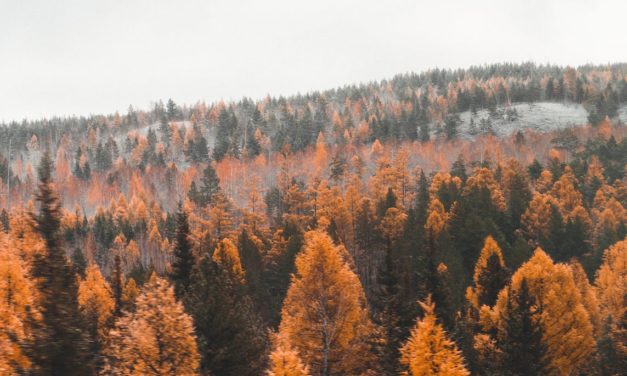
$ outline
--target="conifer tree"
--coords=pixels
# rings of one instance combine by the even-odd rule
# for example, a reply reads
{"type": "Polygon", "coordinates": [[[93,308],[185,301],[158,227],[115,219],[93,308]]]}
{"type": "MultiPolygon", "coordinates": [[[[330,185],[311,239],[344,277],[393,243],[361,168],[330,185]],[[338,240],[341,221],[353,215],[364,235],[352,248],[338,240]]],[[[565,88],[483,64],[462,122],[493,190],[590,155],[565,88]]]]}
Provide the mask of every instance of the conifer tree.
{"type": "Polygon", "coordinates": [[[497,336],[497,344],[502,354],[501,364],[503,371],[506,375],[519,376],[538,376],[545,375],[547,371],[545,356],[547,346],[543,340],[543,331],[541,322],[542,314],[541,308],[530,293],[527,281],[523,278],[517,291],[508,288],[506,311],[502,326],[500,326],[497,336]]]}
{"type": "Polygon", "coordinates": [[[0,231],[0,374],[12,375],[21,374],[27,374],[31,369],[31,363],[20,345],[28,340],[30,336],[30,329],[28,325],[28,319],[33,316],[37,318],[39,314],[36,310],[35,302],[36,298],[33,289],[34,282],[28,276],[28,265],[21,258],[18,249],[7,244],[7,235],[0,231]]]}
{"type": "Polygon", "coordinates": [[[192,246],[190,240],[190,231],[187,212],[182,208],[182,203],[179,202],[176,217],[176,226],[174,250],[174,260],[172,263],[172,272],[171,277],[177,297],[181,298],[183,294],[187,291],[191,282],[191,276],[195,263],[195,259],[192,250],[192,246]]]}
{"type": "Polygon", "coordinates": [[[123,303],[122,304],[124,285],[124,276],[122,270],[121,262],[121,258],[119,254],[116,254],[114,258],[114,266],[111,278],[112,278],[112,291],[115,304],[115,308],[114,313],[116,317],[120,317],[122,313],[123,303]]]}
{"type": "Polygon", "coordinates": [[[92,350],[93,354],[99,354],[102,346],[105,341],[112,319],[115,307],[115,302],[108,284],[102,276],[97,265],[93,264],[86,269],[85,279],[81,279],[78,290],[78,301],[80,310],[86,323],[89,334],[91,336],[92,350]]]}
{"type": "Polygon", "coordinates": [[[267,342],[265,330],[243,285],[238,281],[232,280],[231,275],[224,266],[206,257],[200,263],[188,293],[185,299],[188,310],[194,319],[195,327],[198,338],[199,350],[202,359],[201,369],[212,374],[230,376],[255,376],[260,375],[265,366],[265,361],[267,342]]]}
{"type": "Polygon", "coordinates": [[[304,365],[295,351],[290,349],[287,350],[281,347],[277,347],[270,355],[270,366],[266,376],[308,376],[310,375],[308,367],[304,365]]]}
{"type": "Polygon", "coordinates": [[[311,231],[306,234],[305,244],[296,261],[296,271],[284,302],[278,336],[280,344],[294,349],[310,368],[312,373],[326,376],[352,374],[358,374],[372,368],[372,360],[370,338],[373,334],[373,326],[368,316],[364,294],[358,278],[351,270],[347,262],[348,253],[341,247],[334,246],[330,237],[323,232],[311,231]]]}
{"type": "Polygon", "coordinates": [[[221,192],[220,189],[220,181],[218,176],[216,172],[211,163],[208,163],[206,168],[203,171],[203,175],[201,179],[202,184],[199,190],[199,194],[203,202],[203,206],[215,203],[216,195],[221,192]]]}
{"type": "MultiPolygon", "coordinates": [[[[520,267],[512,277],[510,291],[519,291],[524,280],[536,305],[542,309],[541,319],[542,329],[542,341],[545,348],[546,374],[572,374],[580,371],[588,364],[594,352],[594,346],[593,329],[587,312],[581,301],[581,295],[576,285],[570,268],[563,264],[554,264],[548,255],[538,248],[531,259],[520,267]]],[[[482,323],[491,323],[484,329],[493,330],[503,324],[507,310],[507,294],[500,293],[493,310],[483,306],[481,314],[482,323]]]]}
{"type": "Polygon", "coordinates": [[[492,306],[495,304],[499,293],[506,284],[509,278],[501,250],[497,243],[492,236],[488,236],[485,240],[484,246],[481,251],[479,258],[476,264],[473,277],[474,287],[469,287],[467,291],[467,298],[473,307],[478,311],[483,305],[492,306]]]}
{"type": "Polygon", "coordinates": [[[436,321],[435,306],[432,302],[429,296],[426,301],[420,303],[424,313],[424,317],[416,323],[416,326],[412,329],[410,337],[400,350],[402,355],[401,362],[407,369],[407,374],[413,376],[434,376],[438,375],[445,376],[465,376],[470,375],[464,364],[464,360],[461,353],[458,349],[454,342],[449,339],[442,326],[436,321]]]}
{"type": "Polygon", "coordinates": [[[176,300],[173,289],[166,280],[159,278],[153,273],[137,299],[135,312],[126,312],[111,331],[109,344],[105,351],[105,365],[102,375],[196,375],[199,364],[199,357],[193,329],[193,322],[190,316],[185,312],[181,303],[176,300]]]}
{"type": "Polygon", "coordinates": [[[35,225],[45,244],[45,251],[35,257],[32,269],[33,277],[35,278],[39,309],[42,315],[42,320],[30,320],[33,333],[32,339],[25,348],[32,362],[35,373],[48,375],[83,375],[92,372],[92,359],[89,353],[90,343],[83,326],[77,298],[78,287],[76,277],[63,249],[60,236],[61,216],[61,203],[53,187],[52,172],[52,162],[47,151],[42,158],[39,168],[39,184],[36,199],[39,205],[39,213],[32,214],[35,225]]]}

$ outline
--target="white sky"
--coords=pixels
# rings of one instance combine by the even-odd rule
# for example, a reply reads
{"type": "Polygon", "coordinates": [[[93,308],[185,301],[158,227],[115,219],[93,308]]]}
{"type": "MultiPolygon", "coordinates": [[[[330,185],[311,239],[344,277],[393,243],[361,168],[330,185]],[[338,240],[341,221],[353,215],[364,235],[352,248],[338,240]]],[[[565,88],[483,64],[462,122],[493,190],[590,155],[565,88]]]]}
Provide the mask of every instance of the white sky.
{"type": "Polygon", "coordinates": [[[434,67],[466,67],[474,64],[531,61],[573,65],[627,61],[627,1],[573,0],[540,1],[532,0],[328,1],[287,1],[83,0],[0,0],[0,121],[77,114],[125,112],[129,104],[145,109],[154,101],[171,97],[178,103],[237,99],[246,96],[256,99],[268,94],[287,95],[386,78],[408,71],[420,71],[434,67]]]}

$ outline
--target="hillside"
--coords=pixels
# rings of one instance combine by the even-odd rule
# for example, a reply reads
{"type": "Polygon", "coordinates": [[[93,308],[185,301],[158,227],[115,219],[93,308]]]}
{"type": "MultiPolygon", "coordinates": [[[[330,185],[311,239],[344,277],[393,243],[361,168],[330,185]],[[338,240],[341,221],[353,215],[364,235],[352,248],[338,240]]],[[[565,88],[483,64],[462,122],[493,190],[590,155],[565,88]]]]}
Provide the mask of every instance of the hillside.
{"type": "Polygon", "coordinates": [[[62,373],[83,375],[160,374],[247,376],[291,374],[298,375],[393,375],[441,368],[454,375],[485,374],[530,375],[623,374],[625,313],[627,237],[627,65],[568,67],[502,64],[453,71],[439,70],[297,96],[188,105],[160,102],[147,111],[130,107],[127,113],[29,121],[1,125],[0,175],[0,374],[28,374],[69,365],[68,361],[50,365],[49,353],[63,359],[68,348],[75,368],[62,373]]]}

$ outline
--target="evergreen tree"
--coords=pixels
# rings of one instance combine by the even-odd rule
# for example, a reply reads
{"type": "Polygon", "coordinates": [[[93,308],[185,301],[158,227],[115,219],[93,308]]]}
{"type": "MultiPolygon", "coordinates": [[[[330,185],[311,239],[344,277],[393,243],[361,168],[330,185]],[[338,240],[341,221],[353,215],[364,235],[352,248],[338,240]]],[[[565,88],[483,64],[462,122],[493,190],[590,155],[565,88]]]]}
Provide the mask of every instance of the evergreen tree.
{"type": "Polygon", "coordinates": [[[475,267],[473,279],[474,283],[474,287],[469,288],[467,292],[467,297],[473,307],[478,311],[484,305],[491,307],[495,304],[499,293],[505,286],[509,279],[509,274],[506,268],[501,250],[496,241],[489,235],[485,241],[484,246],[475,267]]]}
{"type": "Polygon", "coordinates": [[[540,323],[542,312],[538,304],[530,293],[526,279],[522,278],[519,290],[515,291],[509,288],[506,312],[503,324],[498,333],[497,344],[502,353],[502,365],[504,374],[514,376],[524,376],[545,375],[548,371],[545,358],[546,346],[543,340],[543,331],[540,323]]]}
{"type": "Polygon", "coordinates": [[[159,130],[161,134],[161,139],[162,143],[166,146],[170,145],[171,138],[172,136],[171,131],[167,117],[164,114],[160,119],[159,126],[159,130]]]}
{"type": "Polygon", "coordinates": [[[456,161],[455,161],[451,167],[451,175],[454,176],[458,177],[464,182],[466,181],[467,177],[466,169],[464,160],[463,155],[459,154],[456,161]]]}
{"type": "Polygon", "coordinates": [[[201,179],[202,185],[199,190],[199,195],[204,205],[210,205],[214,203],[216,199],[216,195],[221,192],[220,187],[220,181],[218,176],[216,172],[211,163],[210,162],[203,171],[203,175],[201,179]]]}
{"type": "Polygon", "coordinates": [[[430,129],[428,119],[425,110],[421,110],[418,120],[419,135],[418,136],[421,142],[425,142],[429,141],[430,137],[430,129]]]}
{"type": "Polygon", "coordinates": [[[185,299],[188,310],[194,319],[195,331],[198,336],[198,345],[202,360],[200,369],[211,374],[229,376],[255,376],[260,375],[264,367],[267,342],[265,330],[243,285],[238,281],[232,280],[227,270],[220,264],[206,257],[200,263],[188,293],[185,299]]]}
{"type": "Polygon", "coordinates": [[[190,234],[190,230],[188,220],[188,216],[179,201],[176,217],[176,226],[174,250],[174,260],[172,263],[172,271],[171,278],[174,284],[174,289],[177,297],[181,298],[189,288],[191,281],[192,272],[195,264],[195,259],[192,250],[192,245],[189,238],[190,234]]]}
{"type": "Polygon", "coordinates": [[[32,272],[36,282],[36,288],[39,299],[39,309],[42,314],[41,320],[31,319],[32,340],[27,343],[26,350],[33,365],[34,373],[46,375],[84,375],[93,372],[91,355],[89,354],[90,342],[84,329],[77,298],[78,289],[76,276],[67,258],[60,239],[61,217],[61,203],[53,187],[52,171],[53,166],[47,151],[42,157],[39,168],[39,184],[36,199],[39,205],[39,212],[32,215],[35,227],[45,243],[45,252],[36,256],[33,262],[32,272]]]}
{"type": "Polygon", "coordinates": [[[170,121],[179,120],[181,113],[181,112],[179,108],[174,101],[171,98],[167,100],[166,109],[169,122],[170,121]]]}
{"type": "Polygon", "coordinates": [[[111,276],[112,280],[112,289],[115,305],[115,309],[114,313],[116,317],[120,317],[122,314],[123,303],[122,301],[123,297],[124,283],[124,276],[122,270],[121,262],[121,258],[119,254],[116,254],[114,258],[114,266],[113,271],[111,276]]]}

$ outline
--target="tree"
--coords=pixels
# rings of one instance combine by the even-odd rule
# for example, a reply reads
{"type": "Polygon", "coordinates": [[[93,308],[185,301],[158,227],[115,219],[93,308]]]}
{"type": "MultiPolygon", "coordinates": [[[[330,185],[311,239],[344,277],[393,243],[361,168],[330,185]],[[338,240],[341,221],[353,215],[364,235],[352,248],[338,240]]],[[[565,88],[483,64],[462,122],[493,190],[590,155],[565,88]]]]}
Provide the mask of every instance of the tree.
{"type": "Polygon", "coordinates": [[[213,261],[220,265],[228,274],[232,281],[243,285],[246,281],[245,276],[245,272],[241,264],[238,249],[230,239],[226,238],[220,241],[215,249],[212,257],[213,261]]]}
{"type": "Polygon", "coordinates": [[[270,355],[270,366],[266,376],[308,376],[310,375],[308,367],[303,364],[298,355],[294,350],[287,350],[281,347],[277,347],[270,355]]]}
{"type": "Polygon", "coordinates": [[[201,179],[202,184],[199,190],[199,195],[201,199],[202,206],[215,203],[216,197],[221,191],[220,188],[220,181],[215,170],[210,162],[203,171],[203,175],[201,179]]]}
{"type": "Polygon", "coordinates": [[[473,277],[474,287],[469,287],[466,294],[468,300],[477,312],[483,305],[492,306],[496,303],[499,292],[504,288],[508,281],[509,277],[505,264],[501,250],[497,243],[492,236],[487,236],[484,245],[475,267],[473,277]]]}
{"type": "Polygon", "coordinates": [[[627,370],[627,325],[627,308],[625,301],[627,294],[627,240],[622,240],[604,251],[603,263],[597,272],[595,283],[602,323],[602,330],[598,345],[601,360],[600,365],[604,372],[603,374],[612,375],[624,374],[627,370]]]}
{"type": "Polygon", "coordinates": [[[118,321],[110,334],[110,342],[105,351],[105,365],[102,375],[196,375],[199,364],[199,360],[191,317],[185,313],[182,304],[176,301],[173,289],[166,280],[159,278],[153,273],[137,299],[135,312],[127,312],[118,321]]]}
{"type": "Polygon", "coordinates": [[[191,282],[191,276],[195,263],[195,259],[192,250],[192,245],[190,239],[190,231],[187,212],[182,208],[182,203],[179,202],[176,217],[176,226],[174,250],[174,260],[172,264],[172,269],[171,278],[173,282],[176,295],[180,298],[187,290],[191,282]]]}
{"type": "Polygon", "coordinates": [[[99,354],[102,345],[105,341],[107,333],[113,317],[115,306],[115,302],[110,288],[101,274],[98,265],[92,264],[86,270],[85,278],[81,279],[78,290],[78,301],[81,312],[86,322],[93,346],[92,350],[95,354],[99,354]]]}
{"type": "Polygon", "coordinates": [[[497,346],[502,354],[501,365],[505,374],[515,376],[526,376],[545,375],[548,370],[545,357],[546,345],[543,341],[543,331],[541,322],[542,316],[542,310],[530,293],[527,281],[523,278],[517,291],[508,288],[506,311],[504,313],[503,325],[499,327],[497,338],[497,346]]]}
{"type": "Polygon", "coordinates": [[[122,270],[121,259],[120,255],[116,254],[114,257],[114,265],[112,275],[111,277],[112,281],[112,291],[115,304],[115,309],[114,313],[116,317],[120,317],[122,313],[122,308],[123,306],[122,301],[124,286],[124,275],[122,270]]]}
{"type": "Polygon", "coordinates": [[[220,264],[205,256],[199,265],[191,286],[185,300],[186,307],[194,319],[195,329],[198,336],[198,347],[202,358],[201,369],[206,373],[229,376],[255,376],[260,375],[265,367],[265,362],[267,342],[265,330],[243,285],[238,281],[232,280],[228,271],[220,264]]]}
{"type": "MultiPolygon", "coordinates": [[[[538,248],[531,259],[520,267],[513,275],[509,291],[517,292],[521,290],[523,282],[528,285],[529,293],[537,306],[541,307],[542,341],[545,347],[546,374],[566,375],[576,373],[588,364],[594,352],[594,346],[593,329],[587,312],[581,301],[581,295],[575,283],[572,272],[569,266],[564,264],[554,264],[552,260],[545,252],[538,248]]],[[[482,307],[481,320],[487,332],[503,324],[506,317],[508,299],[506,294],[500,293],[494,308],[482,307]]]]}
{"type": "Polygon", "coordinates": [[[52,173],[52,163],[46,151],[41,160],[39,170],[39,184],[36,199],[39,204],[39,212],[32,215],[36,229],[44,240],[45,253],[36,255],[32,268],[33,277],[35,278],[39,309],[42,315],[42,320],[31,320],[33,334],[32,339],[26,346],[26,350],[32,362],[36,373],[51,375],[82,375],[91,372],[90,342],[84,330],[79,308],[77,296],[78,289],[76,277],[63,249],[60,238],[61,216],[61,203],[53,187],[52,173]]]}
{"type": "Polygon", "coordinates": [[[470,375],[464,364],[464,360],[461,353],[458,349],[454,342],[449,339],[442,326],[436,321],[435,306],[432,302],[429,296],[426,301],[420,303],[424,313],[423,318],[417,322],[415,327],[411,330],[411,334],[408,340],[401,348],[401,362],[407,369],[410,376],[433,376],[437,375],[458,376],[465,376],[470,375]]]}
{"type": "Polygon", "coordinates": [[[327,376],[334,375],[355,374],[370,369],[372,360],[369,339],[373,334],[374,329],[367,312],[365,298],[360,282],[348,265],[348,256],[343,247],[334,246],[330,237],[324,232],[311,231],[305,234],[305,245],[296,260],[296,271],[284,302],[278,336],[280,344],[294,349],[305,363],[309,365],[312,373],[327,376]]]}
{"type": "Polygon", "coordinates": [[[28,276],[28,265],[21,259],[19,251],[16,247],[8,245],[6,234],[0,232],[0,374],[23,374],[30,371],[31,363],[20,345],[28,340],[30,336],[30,329],[28,325],[29,316],[39,318],[35,303],[36,297],[33,292],[34,283],[28,276]]]}
{"type": "Polygon", "coordinates": [[[627,293],[627,239],[616,243],[605,251],[603,257],[603,263],[597,272],[595,283],[600,310],[603,320],[606,320],[608,316],[613,316],[614,320],[618,320],[625,313],[625,297],[627,293]]]}

